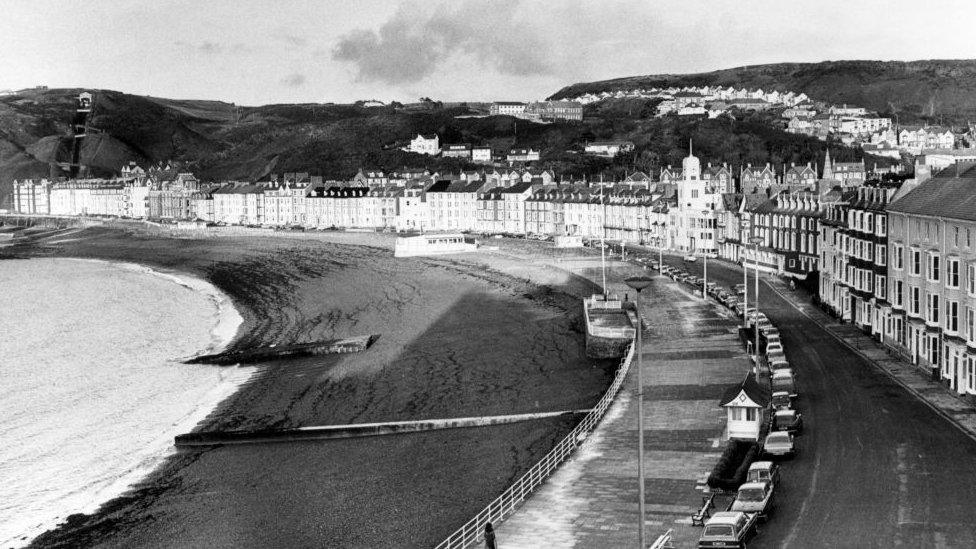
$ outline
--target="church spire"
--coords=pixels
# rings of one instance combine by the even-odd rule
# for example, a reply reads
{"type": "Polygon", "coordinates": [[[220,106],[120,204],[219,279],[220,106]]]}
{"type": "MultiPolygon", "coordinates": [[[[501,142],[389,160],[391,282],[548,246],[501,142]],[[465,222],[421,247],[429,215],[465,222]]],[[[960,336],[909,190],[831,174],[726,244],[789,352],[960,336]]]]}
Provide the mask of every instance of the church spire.
{"type": "Polygon", "coordinates": [[[827,180],[833,178],[832,162],[830,158],[829,151],[829,146],[826,151],[824,165],[823,174],[822,179],[827,180]]]}

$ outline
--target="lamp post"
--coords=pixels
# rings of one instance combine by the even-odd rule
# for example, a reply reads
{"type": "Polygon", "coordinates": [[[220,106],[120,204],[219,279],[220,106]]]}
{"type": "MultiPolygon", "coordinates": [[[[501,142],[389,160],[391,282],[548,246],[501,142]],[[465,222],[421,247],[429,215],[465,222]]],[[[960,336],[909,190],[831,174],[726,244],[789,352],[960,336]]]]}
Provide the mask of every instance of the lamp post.
{"type": "Polygon", "coordinates": [[[637,323],[636,336],[637,374],[636,378],[637,388],[637,395],[638,465],[639,499],[639,549],[646,549],[645,534],[645,509],[644,486],[644,476],[643,399],[642,366],[642,318],[639,299],[641,291],[651,284],[652,278],[645,276],[636,276],[625,279],[625,283],[637,292],[637,323]]]}
{"type": "Polygon", "coordinates": [[[703,254],[703,276],[702,297],[707,300],[707,286],[708,282],[707,273],[707,267],[708,253],[703,254]]]}
{"type": "Polygon", "coordinates": [[[759,272],[758,249],[759,242],[762,242],[762,238],[758,237],[751,237],[750,241],[754,246],[755,280],[754,290],[755,304],[756,311],[754,325],[754,347],[756,355],[756,367],[758,373],[759,367],[759,353],[758,349],[759,337],[758,316],[759,312],[759,272]]]}

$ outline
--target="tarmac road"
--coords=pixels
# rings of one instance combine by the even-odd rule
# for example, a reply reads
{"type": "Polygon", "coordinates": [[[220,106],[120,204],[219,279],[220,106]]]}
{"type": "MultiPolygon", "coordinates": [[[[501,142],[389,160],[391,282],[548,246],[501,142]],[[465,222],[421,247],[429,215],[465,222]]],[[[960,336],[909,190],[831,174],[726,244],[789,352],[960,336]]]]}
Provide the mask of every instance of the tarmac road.
{"type": "MultiPolygon", "coordinates": [[[[786,353],[796,373],[800,396],[797,407],[803,415],[805,431],[798,438],[798,456],[783,464],[783,480],[775,495],[774,512],[749,547],[976,547],[976,443],[868,362],[862,359],[768,288],[760,284],[760,308],[780,330],[786,353]]],[[[709,281],[728,287],[742,283],[742,270],[709,261],[709,281]]],[[[665,257],[665,262],[702,276],[702,261],[684,263],[679,257],[665,257]]],[[[750,275],[750,306],[754,305],[753,279],[750,275]]]]}

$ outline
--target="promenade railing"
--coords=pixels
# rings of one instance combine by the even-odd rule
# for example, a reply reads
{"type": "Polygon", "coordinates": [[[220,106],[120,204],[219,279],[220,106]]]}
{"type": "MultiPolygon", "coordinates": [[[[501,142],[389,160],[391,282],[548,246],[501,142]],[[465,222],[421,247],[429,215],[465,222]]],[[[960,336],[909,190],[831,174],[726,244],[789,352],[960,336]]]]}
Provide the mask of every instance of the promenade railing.
{"type": "Polygon", "coordinates": [[[610,386],[600,400],[574,429],[564,438],[544,457],[480,512],[438,545],[436,549],[459,549],[469,547],[482,541],[485,525],[490,522],[495,525],[511,515],[535,490],[545,482],[560,465],[570,458],[573,452],[581,445],[602,419],[618,393],[624,381],[635,353],[633,343],[628,349],[610,386]]]}

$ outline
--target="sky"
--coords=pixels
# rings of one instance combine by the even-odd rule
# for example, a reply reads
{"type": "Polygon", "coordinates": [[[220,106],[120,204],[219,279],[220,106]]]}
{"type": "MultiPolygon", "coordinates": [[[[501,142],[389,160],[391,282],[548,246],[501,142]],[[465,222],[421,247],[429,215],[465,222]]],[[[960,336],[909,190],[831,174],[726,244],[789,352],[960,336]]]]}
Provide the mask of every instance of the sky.
{"type": "Polygon", "coordinates": [[[971,39],[970,23],[976,19],[976,2],[937,0],[923,2],[896,0],[789,2],[778,0],[564,0],[365,0],[275,1],[89,0],[85,2],[0,0],[0,90],[37,86],[98,88],[170,98],[223,100],[241,105],[312,102],[349,102],[361,99],[414,101],[423,96],[446,101],[537,100],[568,84],[644,74],[699,72],[762,63],[862,59],[897,60],[976,58],[976,42],[971,39]]]}

